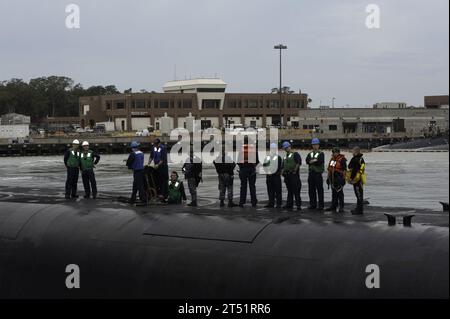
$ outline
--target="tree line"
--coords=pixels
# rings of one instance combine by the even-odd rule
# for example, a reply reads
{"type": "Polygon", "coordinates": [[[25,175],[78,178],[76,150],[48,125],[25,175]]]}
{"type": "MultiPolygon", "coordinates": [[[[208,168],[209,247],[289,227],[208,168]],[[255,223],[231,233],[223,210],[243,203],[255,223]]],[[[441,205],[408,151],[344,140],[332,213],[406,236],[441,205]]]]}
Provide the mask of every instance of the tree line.
{"type": "Polygon", "coordinates": [[[27,115],[31,117],[32,122],[38,122],[47,117],[72,116],[79,116],[79,104],[78,99],[82,96],[116,94],[120,93],[114,85],[100,86],[92,86],[86,89],[80,84],[75,82],[70,78],[62,76],[50,76],[31,79],[28,83],[24,80],[15,78],[4,81],[0,81],[0,115],[12,112],[27,115]]]}

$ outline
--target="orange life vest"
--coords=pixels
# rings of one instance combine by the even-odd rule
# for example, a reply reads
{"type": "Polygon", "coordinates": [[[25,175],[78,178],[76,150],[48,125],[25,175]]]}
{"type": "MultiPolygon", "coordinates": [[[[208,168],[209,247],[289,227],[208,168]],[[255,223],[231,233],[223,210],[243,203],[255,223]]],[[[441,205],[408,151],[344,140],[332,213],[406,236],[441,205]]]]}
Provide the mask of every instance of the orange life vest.
{"type": "Polygon", "coordinates": [[[342,159],[345,159],[345,156],[341,154],[340,154],[336,156],[333,156],[330,160],[328,167],[328,170],[329,174],[334,174],[334,172],[343,173],[344,173],[344,169],[341,164],[342,159]]]}
{"type": "Polygon", "coordinates": [[[256,152],[255,145],[251,144],[244,144],[243,147],[243,162],[246,163],[256,163],[256,152]]]}

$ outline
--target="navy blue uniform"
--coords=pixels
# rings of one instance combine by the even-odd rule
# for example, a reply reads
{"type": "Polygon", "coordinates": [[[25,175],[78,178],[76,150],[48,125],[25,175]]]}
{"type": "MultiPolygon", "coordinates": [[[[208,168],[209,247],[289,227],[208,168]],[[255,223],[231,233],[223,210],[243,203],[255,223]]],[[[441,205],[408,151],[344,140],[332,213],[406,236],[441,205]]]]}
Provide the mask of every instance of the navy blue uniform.
{"type": "Polygon", "coordinates": [[[160,165],[156,169],[156,176],[158,183],[158,194],[162,196],[165,200],[168,195],[168,190],[169,172],[167,156],[167,151],[165,146],[160,144],[159,146],[154,145],[150,155],[150,163],[153,161],[155,165],[160,165]]]}
{"type": "Polygon", "coordinates": [[[126,164],[128,168],[133,170],[133,178],[134,176],[132,194],[130,202],[134,203],[136,200],[137,193],[139,193],[139,197],[141,201],[146,203],[147,201],[146,180],[144,170],[144,153],[138,150],[132,152],[127,160],[126,164]]]}
{"type": "Polygon", "coordinates": [[[281,179],[282,163],[282,158],[278,155],[272,155],[267,156],[264,162],[264,167],[267,174],[266,177],[266,183],[269,201],[267,206],[272,207],[276,205],[279,209],[282,204],[282,183],[281,179]],[[273,164],[277,165],[276,168],[272,167],[273,164]]]}

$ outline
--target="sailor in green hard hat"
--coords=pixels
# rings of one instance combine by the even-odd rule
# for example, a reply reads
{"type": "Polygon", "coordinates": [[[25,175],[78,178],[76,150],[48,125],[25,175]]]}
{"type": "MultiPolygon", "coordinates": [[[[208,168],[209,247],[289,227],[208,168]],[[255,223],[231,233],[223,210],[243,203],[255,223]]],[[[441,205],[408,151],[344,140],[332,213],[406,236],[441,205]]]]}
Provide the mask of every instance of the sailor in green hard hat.
{"type": "Polygon", "coordinates": [[[65,152],[64,157],[64,163],[67,169],[67,176],[65,186],[65,198],[68,199],[74,198],[78,198],[77,191],[77,185],[79,176],[80,158],[80,153],[79,148],[80,142],[76,138],[72,143],[72,147],[65,152]]]}
{"type": "Polygon", "coordinates": [[[320,140],[317,138],[313,138],[311,143],[312,147],[312,151],[308,154],[306,158],[306,162],[309,166],[308,183],[309,194],[310,204],[308,209],[317,209],[321,211],[324,210],[324,197],[323,178],[325,157],[323,152],[320,149],[320,140]]]}

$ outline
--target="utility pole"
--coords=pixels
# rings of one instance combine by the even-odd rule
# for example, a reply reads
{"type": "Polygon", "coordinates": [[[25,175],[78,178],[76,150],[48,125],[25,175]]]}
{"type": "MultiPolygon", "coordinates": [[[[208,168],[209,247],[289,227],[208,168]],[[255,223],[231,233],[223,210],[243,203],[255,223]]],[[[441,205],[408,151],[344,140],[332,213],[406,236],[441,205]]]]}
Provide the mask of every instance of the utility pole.
{"type": "Polygon", "coordinates": [[[282,50],[287,49],[287,46],[282,44],[281,44],[274,46],[274,50],[275,49],[279,50],[279,92],[279,108],[280,124],[280,128],[283,124],[282,113],[281,107],[282,109],[282,50]]]}

